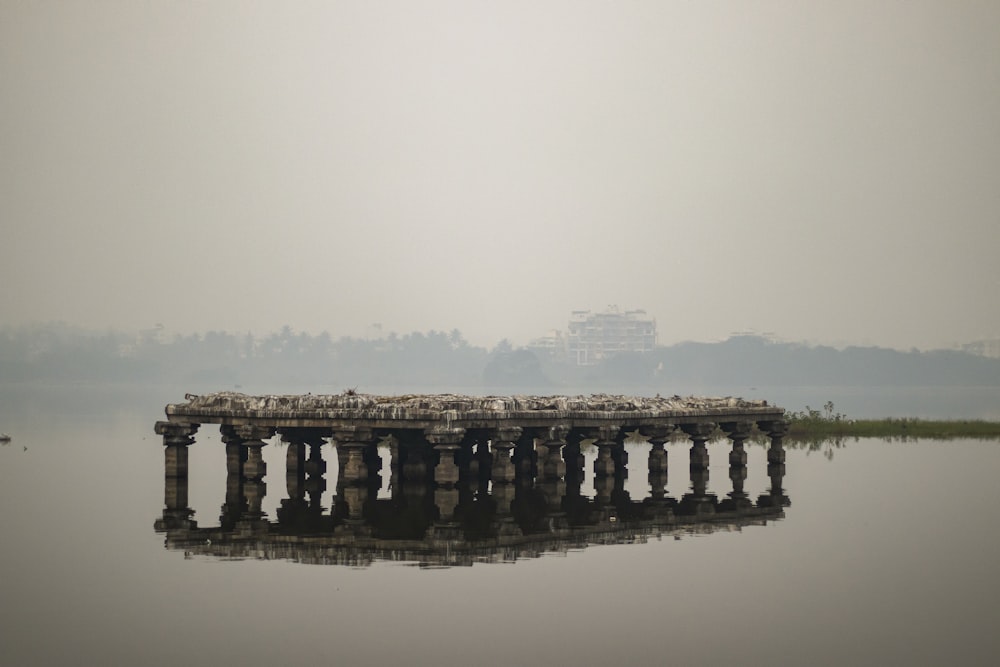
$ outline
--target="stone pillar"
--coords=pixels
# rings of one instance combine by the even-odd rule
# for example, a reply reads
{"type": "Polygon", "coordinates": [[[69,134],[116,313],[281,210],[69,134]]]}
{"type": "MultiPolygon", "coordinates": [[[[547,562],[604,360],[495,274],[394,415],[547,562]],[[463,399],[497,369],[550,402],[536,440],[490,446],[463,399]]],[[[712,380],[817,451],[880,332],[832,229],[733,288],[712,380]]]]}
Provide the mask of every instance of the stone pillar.
{"type": "Polygon", "coordinates": [[[584,468],[585,464],[585,458],[581,450],[581,444],[585,437],[585,433],[575,428],[569,432],[565,439],[566,445],[563,449],[563,456],[566,466],[566,476],[567,480],[575,479],[577,483],[581,483],[585,474],[584,468]]]}
{"type": "Polygon", "coordinates": [[[428,474],[429,446],[422,431],[407,430],[394,431],[393,438],[397,443],[401,466],[400,471],[403,481],[426,483],[428,474]]]}
{"type": "Polygon", "coordinates": [[[747,455],[744,446],[745,439],[749,438],[754,424],[749,421],[741,421],[737,422],[725,422],[720,424],[720,428],[725,432],[732,443],[732,448],[729,455],[729,462],[731,467],[745,467],[747,463],[747,455]]]}
{"type": "Polygon", "coordinates": [[[304,496],[306,441],[307,435],[298,429],[282,429],[280,433],[281,441],[287,445],[286,454],[286,489],[290,500],[301,500],[304,496]]]}
{"type": "Polygon", "coordinates": [[[327,463],[322,457],[322,446],[324,443],[322,439],[318,437],[317,441],[312,441],[308,443],[309,451],[309,456],[307,460],[303,462],[304,471],[308,477],[319,477],[325,474],[327,467],[327,463]]]}
{"type": "Polygon", "coordinates": [[[389,486],[392,492],[392,497],[396,499],[400,495],[402,480],[401,472],[402,466],[401,454],[399,440],[393,433],[387,439],[390,456],[390,477],[389,486]]]}
{"type": "MultiPolygon", "coordinates": [[[[479,485],[484,488],[486,484],[489,480],[493,457],[489,445],[489,436],[483,435],[478,441],[476,446],[477,448],[474,456],[475,472],[479,485]]],[[[470,474],[473,470],[472,462],[470,463],[470,474]]]]}
{"type": "Polygon", "coordinates": [[[655,501],[661,501],[665,498],[668,475],[668,457],[664,446],[673,432],[675,427],[669,424],[664,425],[654,425],[641,427],[638,432],[650,442],[650,449],[648,457],[648,482],[650,486],[650,497],[655,501]]]}
{"type": "Polygon", "coordinates": [[[709,465],[709,458],[706,443],[715,429],[716,424],[708,422],[697,422],[699,423],[685,424],[681,426],[682,430],[688,435],[693,444],[690,451],[690,465],[692,469],[707,469],[709,465]]]}
{"type": "Polygon", "coordinates": [[[186,477],[188,473],[188,454],[187,447],[194,442],[193,434],[198,430],[199,424],[158,421],[154,427],[155,433],[162,436],[165,449],[165,477],[186,477]]]}
{"type": "Polygon", "coordinates": [[[767,459],[769,464],[784,464],[785,460],[785,452],[783,448],[783,437],[788,433],[788,422],[784,420],[777,420],[775,421],[758,423],[758,428],[770,437],[770,447],[767,453],[767,459]]]}
{"type": "Polygon", "coordinates": [[[273,437],[276,430],[272,427],[263,427],[252,425],[238,425],[224,430],[224,440],[229,444],[238,444],[246,447],[246,458],[242,466],[242,476],[246,479],[261,479],[266,473],[266,465],[263,460],[262,449],[266,444],[263,440],[273,437]]]}
{"type": "Polygon", "coordinates": [[[620,429],[615,437],[615,447],[612,448],[612,457],[616,466],[616,474],[624,480],[628,475],[628,471],[627,467],[628,461],[628,453],[625,447],[625,441],[627,438],[627,434],[624,430],[620,429]]]}
{"type": "Polygon", "coordinates": [[[367,481],[369,475],[369,471],[364,459],[364,449],[375,442],[374,434],[370,428],[354,426],[346,426],[335,429],[333,435],[338,451],[338,456],[343,461],[338,485],[361,483],[367,481]]]}
{"type": "Polygon", "coordinates": [[[614,476],[616,472],[616,467],[613,458],[613,450],[618,444],[616,439],[620,430],[620,426],[602,426],[594,429],[595,445],[598,450],[598,457],[594,464],[594,472],[596,477],[603,477],[614,476]]]}
{"type": "Polygon", "coordinates": [[[511,452],[515,446],[516,441],[521,437],[522,431],[521,427],[505,426],[495,429],[492,434],[491,445],[493,451],[491,477],[494,484],[512,482],[515,478],[516,472],[511,457],[511,452]]]}
{"type": "Polygon", "coordinates": [[[759,499],[757,504],[773,507],[782,507],[791,504],[782,487],[782,482],[785,471],[785,451],[783,447],[783,439],[788,431],[788,422],[784,420],[775,421],[758,423],[758,428],[766,433],[770,438],[770,446],[767,453],[768,467],[768,473],[771,483],[770,491],[768,495],[759,499]]]}
{"type": "Polygon", "coordinates": [[[376,438],[363,449],[362,456],[365,463],[368,468],[369,475],[373,476],[377,474],[381,471],[383,464],[378,449],[378,441],[376,438]]]}
{"type": "Polygon", "coordinates": [[[465,429],[459,428],[438,427],[425,431],[425,436],[439,455],[439,461],[434,470],[434,481],[440,485],[453,485],[459,480],[459,470],[455,460],[455,453],[461,443],[465,433],[465,429]]]}
{"type": "Polygon", "coordinates": [[[305,478],[305,467],[306,445],[303,441],[289,440],[287,435],[283,435],[282,440],[287,442],[286,459],[286,487],[289,498],[301,498],[304,492],[303,490],[305,478]]]}
{"type": "Polygon", "coordinates": [[[545,456],[542,466],[542,477],[548,479],[556,479],[565,477],[566,471],[566,465],[562,456],[562,449],[566,443],[565,439],[571,429],[567,426],[559,425],[546,429],[542,446],[545,452],[545,456]]]}
{"type": "Polygon", "coordinates": [[[538,429],[532,428],[525,428],[516,442],[512,457],[515,468],[515,474],[522,482],[532,480],[536,474],[536,463],[537,453],[535,450],[535,434],[538,429]]]}
{"type": "Polygon", "coordinates": [[[661,473],[666,474],[668,470],[668,462],[667,453],[664,446],[675,429],[673,425],[657,425],[652,426],[641,427],[638,432],[647,439],[651,446],[648,458],[648,470],[650,474],[657,473],[661,473]]]}
{"type": "Polygon", "coordinates": [[[246,511],[246,503],[243,491],[243,467],[247,459],[247,447],[242,444],[242,439],[236,434],[235,427],[231,425],[222,425],[220,429],[221,439],[225,446],[227,471],[225,501],[222,507],[222,514],[219,519],[223,527],[231,528],[235,523],[246,511]]]}

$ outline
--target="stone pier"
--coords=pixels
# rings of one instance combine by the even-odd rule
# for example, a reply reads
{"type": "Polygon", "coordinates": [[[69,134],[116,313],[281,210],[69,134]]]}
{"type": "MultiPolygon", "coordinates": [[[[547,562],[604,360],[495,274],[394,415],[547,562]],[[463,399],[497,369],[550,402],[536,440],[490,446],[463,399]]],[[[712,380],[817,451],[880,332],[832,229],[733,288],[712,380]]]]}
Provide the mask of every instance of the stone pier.
{"type": "Polygon", "coordinates": [[[458,461],[469,462],[477,474],[489,442],[492,472],[504,481],[510,479],[511,469],[532,475],[537,470],[544,478],[561,478],[579,467],[579,442],[591,438],[600,451],[594,473],[604,477],[626,468],[627,458],[622,445],[627,433],[637,433],[651,442],[649,465],[652,472],[666,471],[666,456],[662,446],[674,431],[682,431],[691,439],[690,466],[707,469],[709,461],[707,442],[721,429],[731,440],[730,465],[745,465],[743,442],[755,427],[773,438],[767,457],[770,463],[782,463],[785,456],[780,442],[786,431],[783,409],[762,402],[730,398],[636,397],[603,395],[538,397],[532,396],[479,397],[451,395],[375,396],[350,393],[325,396],[254,396],[225,392],[201,396],[187,395],[187,402],[166,406],[167,421],[157,423],[157,432],[164,437],[169,466],[177,471],[186,470],[186,447],[193,442],[193,435],[201,424],[219,424],[231,455],[240,452],[243,478],[256,479],[265,474],[261,452],[266,440],[277,433],[289,444],[289,460],[305,468],[302,445],[316,447],[309,461],[318,460],[318,447],[327,439],[337,447],[343,482],[363,482],[381,463],[374,449],[378,441],[391,436],[405,477],[420,477],[432,468],[436,482],[447,485],[458,481],[458,461]],[[480,453],[471,449],[480,442],[480,453]]]}
{"type": "MultiPolygon", "coordinates": [[[[201,543],[180,538],[199,532],[187,502],[188,450],[202,424],[219,424],[227,469],[226,499],[218,530],[255,537],[300,526],[338,540],[379,539],[418,540],[409,547],[462,553],[466,524],[481,538],[485,526],[497,531],[488,544],[513,544],[537,533],[548,540],[624,534],[630,540],[638,526],[654,532],[681,525],[741,523],[779,517],[788,500],[782,487],[785,454],[782,442],[787,430],[783,409],[762,402],[730,398],[635,397],[600,395],[571,397],[426,395],[385,397],[349,393],[329,396],[250,396],[230,392],[188,397],[186,402],[166,406],[166,420],[155,423],[165,450],[165,509],[156,527],[195,549],[201,543]],[[281,528],[274,528],[260,508],[267,489],[263,449],[276,435],[284,445],[286,497],[277,512],[281,528]],[[747,463],[746,440],[766,437],[769,490],[754,503],[744,490],[747,463]],[[625,491],[628,462],[625,441],[647,443],[648,497],[638,503],[625,491]],[[676,501],[667,494],[667,443],[689,442],[689,490],[676,501]],[[709,448],[728,439],[731,490],[721,502],[709,489],[709,448]],[[326,457],[338,463],[336,499],[328,516],[318,502],[326,487],[323,445],[336,449],[326,457]],[[383,473],[379,445],[389,450],[391,500],[377,498],[383,473]],[[592,500],[584,497],[584,450],[594,453],[592,500]]],[[[232,537],[207,532],[201,542],[211,545],[232,537]]]]}

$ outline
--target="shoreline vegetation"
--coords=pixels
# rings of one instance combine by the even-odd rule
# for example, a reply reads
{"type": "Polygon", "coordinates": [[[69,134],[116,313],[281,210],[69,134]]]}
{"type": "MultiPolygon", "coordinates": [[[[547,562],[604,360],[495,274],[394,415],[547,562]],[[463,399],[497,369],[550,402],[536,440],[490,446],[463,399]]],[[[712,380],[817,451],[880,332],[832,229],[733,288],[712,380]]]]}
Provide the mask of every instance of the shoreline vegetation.
{"type": "Polygon", "coordinates": [[[966,438],[990,440],[1000,440],[1000,422],[981,420],[932,420],[913,418],[851,419],[835,411],[833,402],[827,402],[822,411],[806,407],[804,411],[790,411],[785,414],[789,424],[789,431],[785,439],[790,444],[837,440],[848,438],[879,438],[887,440],[904,440],[927,439],[947,440],[957,438],[966,438]]]}
{"type": "Polygon", "coordinates": [[[1000,388],[1000,360],[959,349],[911,351],[874,347],[834,347],[771,340],[760,336],[736,334],[721,342],[685,342],[658,346],[647,352],[619,352],[583,366],[567,347],[556,348],[530,343],[521,347],[504,338],[490,348],[470,343],[459,330],[400,333],[376,331],[363,338],[294,331],[289,325],[267,335],[211,331],[201,334],[170,334],[161,326],[137,332],[82,330],[61,323],[0,328],[0,381],[7,383],[127,382],[142,384],[178,383],[198,388],[211,388],[289,385],[298,386],[382,387],[403,386],[476,388],[482,391],[555,394],[574,393],[685,393],[684,387],[919,387],[932,386],[1000,388]]]}

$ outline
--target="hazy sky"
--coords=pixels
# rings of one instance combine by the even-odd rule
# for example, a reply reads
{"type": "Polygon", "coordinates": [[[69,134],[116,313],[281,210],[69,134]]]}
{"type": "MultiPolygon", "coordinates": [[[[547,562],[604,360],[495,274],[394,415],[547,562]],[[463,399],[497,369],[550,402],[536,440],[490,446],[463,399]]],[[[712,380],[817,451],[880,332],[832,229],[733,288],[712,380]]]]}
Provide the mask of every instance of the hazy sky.
{"type": "Polygon", "coordinates": [[[459,328],[473,343],[520,342],[564,326],[573,309],[643,308],[658,319],[661,342],[720,339],[735,330],[769,331],[790,340],[928,347],[1000,333],[1000,2],[980,2],[626,2],[69,2],[0,0],[0,326],[59,320],[91,327],[145,328],[161,322],[173,331],[293,329],[363,336],[378,322],[385,332],[459,328]]]}

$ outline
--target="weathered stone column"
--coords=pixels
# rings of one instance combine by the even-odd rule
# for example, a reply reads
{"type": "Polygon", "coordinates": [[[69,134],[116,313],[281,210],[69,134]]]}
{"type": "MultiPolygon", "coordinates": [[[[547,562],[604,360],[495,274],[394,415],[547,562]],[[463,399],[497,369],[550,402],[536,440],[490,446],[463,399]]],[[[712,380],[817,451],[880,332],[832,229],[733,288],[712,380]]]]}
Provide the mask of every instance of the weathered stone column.
{"type": "Polygon", "coordinates": [[[521,437],[522,428],[513,426],[502,426],[492,432],[491,444],[493,455],[491,477],[494,484],[511,482],[515,479],[516,473],[511,454],[517,440],[521,437]]]}
{"type": "Polygon", "coordinates": [[[617,426],[602,426],[593,430],[595,440],[594,444],[598,450],[598,456],[594,464],[594,472],[596,477],[601,477],[614,476],[616,472],[616,467],[613,458],[613,450],[618,444],[616,439],[621,428],[617,426]]]}
{"type": "Polygon", "coordinates": [[[536,476],[537,464],[537,453],[535,450],[535,441],[537,428],[523,428],[520,436],[516,441],[514,450],[512,454],[512,460],[514,464],[516,477],[522,481],[531,480],[536,476]]]}
{"type": "Polygon", "coordinates": [[[688,435],[693,444],[690,450],[690,466],[694,469],[707,469],[709,465],[709,455],[707,450],[706,443],[715,429],[716,424],[708,422],[697,422],[699,423],[685,424],[681,426],[682,430],[688,435]]]}
{"type": "Polygon", "coordinates": [[[157,421],[154,427],[155,433],[162,436],[165,449],[165,477],[182,477],[188,475],[188,446],[194,443],[193,435],[197,432],[200,424],[157,421]]]}
{"type": "Polygon", "coordinates": [[[307,441],[311,434],[305,429],[280,429],[281,441],[287,444],[285,469],[286,475],[286,487],[289,499],[300,500],[304,497],[304,484],[306,476],[306,455],[307,441]]]}
{"type": "Polygon", "coordinates": [[[547,428],[542,445],[545,450],[545,458],[541,467],[543,479],[556,479],[565,477],[566,471],[566,465],[562,456],[562,449],[566,443],[565,439],[571,429],[567,426],[559,425],[547,428]]]}
{"type": "Polygon", "coordinates": [[[422,431],[401,430],[392,434],[397,441],[402,461],[401,474],[404,480],[412,482],[418,481],[427,482],[429,447],[422,431]]]}
{"type": "Polygon", "coordinates": [[[658,502],[664,500],[666,492],[665,488],[668,480],[668,456],[664,446],[673,432],[675,427],[669,424],[665,425],[655,425],[640,427],[639,432],[650,444],[650,449],[648,457],[648,482],[650,486],[650,495],[651,499],[658,502]]]}
{"type": "Polygon", "coordinates": [[[749,421],[740,421],[736,422],[724,422],[720,424],[720,428],[725,432],[732,443],[732,448],[729,455],[729,462],[731,467],[745,467],[747,463],[747,456],[744,445],[745,440],[749,438],[754,424],[749,421]]]}
{"type": "Polygon", "coordinates": [[[154,427],[154,432],[163,437],[164,453],[164,508],[161,518],[155,522],[154,527],[157,531],[184,530],[195,527],[196,523],[191,518],[195,512],[188,507],[188,446],[194,442],[193,434],[198,430],[199,424],[158,421],[154,427]]]}
{"type": "Polygon", "coordinates": [[[488,436],[484,435],[479,438],[476,444],[476,450],[473,459],[470,463],[470,473],[475,475],[480,486],[484,485],[489,481],[493,457],[490,449],[488,436]]]}
{"type": "Polygon", "coordinates": [[[625,446],[625,442],[628,436],[624,430],[620,429],[614,438],[616,443],[612,450],[612,458],[616,465],[616,474],[622,478],[623,480],[628,477],[628,453],[625,446]]]}
{"type": "Polygon", "coordinates": [[[378,439],[376,438],[363,449],[362,456],[365,463],[368,468],[369,475],[373,476],[379,473],[383,466],[381,456],[378,451],[378,439]]]}
{"type": "Polygon", "coordinates": [[[389,448],[390,460],[389,464],[390,474],[389,488],[391,489],[393,499],[400,496],[402,480],[402,461],[399,440],[392,432],[386,439],[386,443],[389,448]]]}
{"type": "Polygon", "coordinates": [[[242,439],[236,435],[235,427],[230,425],[221,425],[220,428],[221,439],[225,446],[227,466],[227,475],[241,478],[243,466],[247,459],[246,447],[242,445],[242,439]]]}
{"type": "Polygon", "coordinates": [[[767,452],[768,468],[768,475],[771,482],[771,486],[768,501],[770,506],[777,507],[787,506],[790,502],[788,498],[784,493],[782,486],[782,481],[785,474],[785,451],[783,447],[783,438],[788,433],[789,425],[786,420],[777,420],[763,425],[758,423],[758,427],[765,431],[770,438],[770,447],[767,452]]]}
{"type": "Polygon", "coordinates": [[[246,458],[242,466],[242,476],[247,479],[261,479],[266,473],[266,465],[263,460],[262,449],[266,444],[264,440],[273,437],[276,430],[272,427],[263,427],[252,425],[240,425],[223,429],[223,439],[229,444],[239,444],[246,447],[246,458]]]}
{"type": "Polygon", "coordinates": [[[369,471],[364,459],[364,449],[374,442],[374,435],[372,429],[364,427],[346,426],[334,430],[333,435],[338,451],[338,455],[343,462],[340,478],[337,483],[352,484],[368,481],[369,471]]]}
{"type": "Polygon", "coordinates": [[[327,464],[322,455],[322,445],[325,444],[321,437],[316,440],[307,442],[309,449],[309,457],[303,464],[305,473],[310,477],[318,477],[324,475],[327,470],[327,464]]]}
{"type": "Polygon", "coordinates": [[[459,428],[437,427],[424,432],[425,436],[439,455],[439,461],[434,470],[434,481],[440,485],[453,485],[459,480],[459,470],[455,460],[455,453],[461,443],[466,429],[459,428]]]}
{"type": "Polygon", "coordinates": [[[667,453],[664,446],[669,439],[674,430],[674,426],[670,425],[643,426],[639,431],[642,436],[646,437],[651,446],[648,458],[648,470],[650,474],[657,473],[661,473],[666,474],[668,470],[668,460],[667,453]]]}
{"type": "Polygon", "coordinates": [[[567,480],[576,479],[577,483],[582,482],[585,472],[585,458],[581,450],[581,443],[586,437],[584,432],[578,429],[572,429],[565,438],[566,444],[563,450],[563,456],[566,466],[566,474],[567,480]]]}
{"type": "Polygon", "coordinates": [[[246,511],[246,500],[243,493],[243,466],[247,459],[247,447],[242,444],[242,439],[236,434],[234,426],[228,425],[220,426],[221,439],[225,446],[227,471],[225,501],[221,509],[220,523],[225,527],[231,527],[246,511]]]}
{"type": "Polygon", "coordinates": [[[287,442],[286,459],[286,488],[289,498],[300,498],[304,496],[305,468],[306,444],[299,440],[290,440],[288,434],[282,434],[282,440],[287,442]]]}
{"type": "Polygon", "coordinates": [[[785,452],[783,448],[783,437],[788,433],[788,422],[784,420],[774,420],[776,421],[762,422],[758,422],[758,428],[770,437],[770,447],[767,453],[767,459],[769,464],[784,464],[785,460],[785,452]]]}

